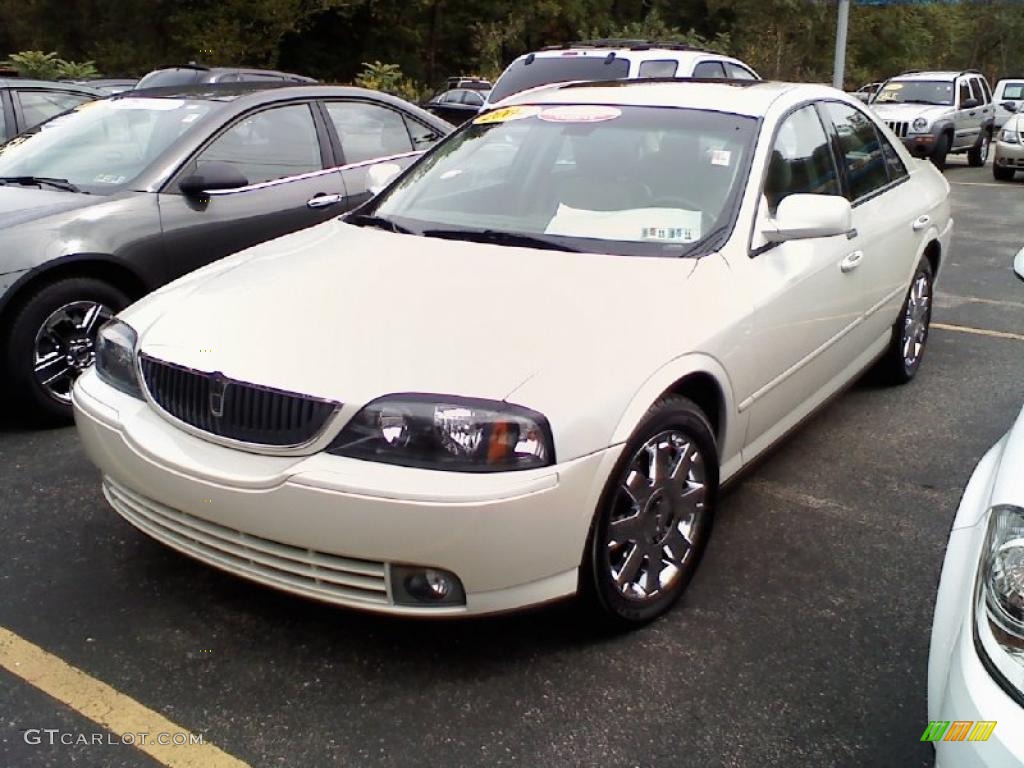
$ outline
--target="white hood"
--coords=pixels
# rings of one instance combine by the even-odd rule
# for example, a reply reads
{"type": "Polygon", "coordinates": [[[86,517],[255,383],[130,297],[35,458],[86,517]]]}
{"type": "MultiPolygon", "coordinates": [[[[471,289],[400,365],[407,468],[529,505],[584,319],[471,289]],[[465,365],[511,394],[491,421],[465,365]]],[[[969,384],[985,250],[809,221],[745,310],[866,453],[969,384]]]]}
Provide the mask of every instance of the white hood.
{"type": "Polygon", "coordinates": [[[502,399],[549,363],[573,357],[607,360],[619,345],[669,342],[670,334],[641,334],[621,322],[633,307],[646,323],[678,322],[678,305],[649,299],[674,284],[681,289],[697,262],[689,259],[628,257],[546,251],[400,235],[333,221],[248,250],[196,272],[141,301],[121,315],[140,332],[140,350],[155,357],[253,383],[359,404],[395,392],[427,392],[502,399]]]}
{"type": "Polygon", "coordinates": [[[920,117],[925,118],[930,125],[941,118],[948,117],[952,112],[952,107],[947,106],[901,103],[877,103],[870,105],[881,120],[905,121],[909,123],[920,117]]]}

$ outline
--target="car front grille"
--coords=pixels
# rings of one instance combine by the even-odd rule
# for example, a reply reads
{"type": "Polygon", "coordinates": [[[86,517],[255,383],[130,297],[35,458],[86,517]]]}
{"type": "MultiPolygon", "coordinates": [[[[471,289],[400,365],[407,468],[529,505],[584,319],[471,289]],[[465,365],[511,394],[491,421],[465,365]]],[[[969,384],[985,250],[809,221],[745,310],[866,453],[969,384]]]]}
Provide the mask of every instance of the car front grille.
{"type": "Polygon", "coordinates": [[[905,138],[908,134],[909,130],[909,126],[908,122],[902,121],[886,121],[887,126],[900,138],[905,138]]]}
{"type": "Polygon", "coordinates": [[[140,530],[162,543],[208,564],[268,585],[324,601],[346,605],[357,603],[388,604],[385,563],[344,557],[292,546],[249,534],[178,511],[135,493],[109,477],[103,479],[103,492],[111,506],[123,517],[140,530]]]}
{"type": "Polygon", "coordinates": [[[140,364],[146,388],[154,402],[170,416],[197,429],[215,436],[248,444],[281,447],[294,447],[307,444],[319,434],[339,405],[335,402],[309,396],[291,393],[227,378],[219,374],[202,372],[140,354],[140,364]]]}

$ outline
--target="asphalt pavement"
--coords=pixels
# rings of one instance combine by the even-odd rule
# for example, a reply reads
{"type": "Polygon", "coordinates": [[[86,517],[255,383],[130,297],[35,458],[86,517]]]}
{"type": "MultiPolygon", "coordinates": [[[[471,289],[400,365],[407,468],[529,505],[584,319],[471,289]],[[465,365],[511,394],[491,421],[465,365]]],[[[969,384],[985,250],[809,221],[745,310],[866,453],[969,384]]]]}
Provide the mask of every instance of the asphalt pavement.
{"type": "MultiPolygon", "coordinates": [[[[177,555],[137,532],[108,508],[72,429],[31,431],[12,413],[0,413],[0,625],[253,766],[672,766],[930,766],[932,749],[919,741],[926,724],[926,665],[934,595],[947,535],[962,488],[979,458],[1009,427],[1024,402],[1024,339],[1024,284],[1013,279],[1009,264],[1024,240],[1024,182],[995,184],[989,169],[970,169],[954,158],[947,173],[952,184],[957,234],[942,271],[927,356],[916,382],[898,389],[859,383],[802,428],[722,498],[711,546],[681,605],[647,629],[620,636],[597,635],[568,604],[501,618],[429,623],[375,617],[312,603],[252,585],[177,555]]],[[[160,765],[130,745],[26,744],[29,728],[92,733],[103,729],[11,674],[0,671],[0,767],[160,765]]]]}

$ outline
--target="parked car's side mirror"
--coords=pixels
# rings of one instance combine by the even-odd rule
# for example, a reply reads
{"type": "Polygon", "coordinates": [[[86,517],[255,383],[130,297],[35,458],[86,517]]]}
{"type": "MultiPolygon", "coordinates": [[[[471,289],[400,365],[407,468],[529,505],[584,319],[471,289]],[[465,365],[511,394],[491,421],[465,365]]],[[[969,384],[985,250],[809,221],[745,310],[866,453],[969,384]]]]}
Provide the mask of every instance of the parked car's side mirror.
{"type": "Polygon", "coordinates": [[[768,242],[777,243],[795,240],[830,237],[849,234],[852,230],[852,206],[846,198],[832,195],[804,194],[792,194],[783,199],[779,205],[774,218],[768,221],[763,231],[763,235],[768,242]]]}
{"type": "Polygon", "coordinates": [[[401,166],[394,163],[381,163],[371,166],[367,171],[367,175],[366,179],[368,191],[373,195],[377,194],[390,184],[401,172],[401,166]]]}
{"type": "Polygon", "coordinates": [[[972,109],[976,108],[980,106],[980,102],[976,99],[972,98],[969,98],[964,100],[961,104],[961,109],[972,109]]]}
{"type": "Polygon", "coordinates": [[[1016,112],[1017,108],[1017,104],[1012,101],[1001,101],[1001,106],[1005,109],[1011,112],[1016,112]]]}
{"type": "Polygon", "coordinates": [[[1016,255],[1014,263],[1014,270],[1018,278],[1024,281],[1024,249],[1021,249],[1016,255]]]}
{"type": "Polygon", "coordinates": [[[179,189],[185,196],[194,197],[201,197],[210,191],[237,189],[248,185],[248,179],[233,165],[219,161],[200,162],[194,173],[190,174],[179,182],[179,189]]]}

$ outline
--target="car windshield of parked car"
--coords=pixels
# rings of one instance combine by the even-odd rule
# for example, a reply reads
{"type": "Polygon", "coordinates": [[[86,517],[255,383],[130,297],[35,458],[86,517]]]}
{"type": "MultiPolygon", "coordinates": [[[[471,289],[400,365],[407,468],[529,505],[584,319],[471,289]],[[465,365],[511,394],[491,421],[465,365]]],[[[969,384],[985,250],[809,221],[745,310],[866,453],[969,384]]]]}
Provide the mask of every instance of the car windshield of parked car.
{"type": "Polygon", "coordinates": [[[127,187],[174,141],[196,127],[213,108],[212,102],[181,99],[145,98],[116,98],[88,103],[58,117],[0,147],[0,177],[40,177],[66,180],[82,191],[97,194],[109,194],[127,187]]]}
{"type": "Polygon", "coordinates": [[[875,99],[875,103],[883,104],[888,103],[899,103],[924,104],[950,106],[954,104],[954,85],[952,81],[925,81],[909,80],[907,81],[891,81],[885,84],[878,93],[875,99]]]}
{"type": "Polygon", "coordinates": [[[494,103],[525,90],[547,84],[572,81],[592,81],[627,78],[629,73],[629,61],[623,58],[609,58],[605,56],[536,56],[532,59],[528,56],[514,62],[499,79],[490,93],[490,101],[494,103]]]}
{"type": "Polygon", "coordinates": [[[691,109],[595,105],[560,105],[556,106],[512,106],[484,113],[443,143],[363,213],[415,234],[596,253],[678,256],[704,252],[729,233],[748,168],[757,123],[753,118],[691,109]]]}

